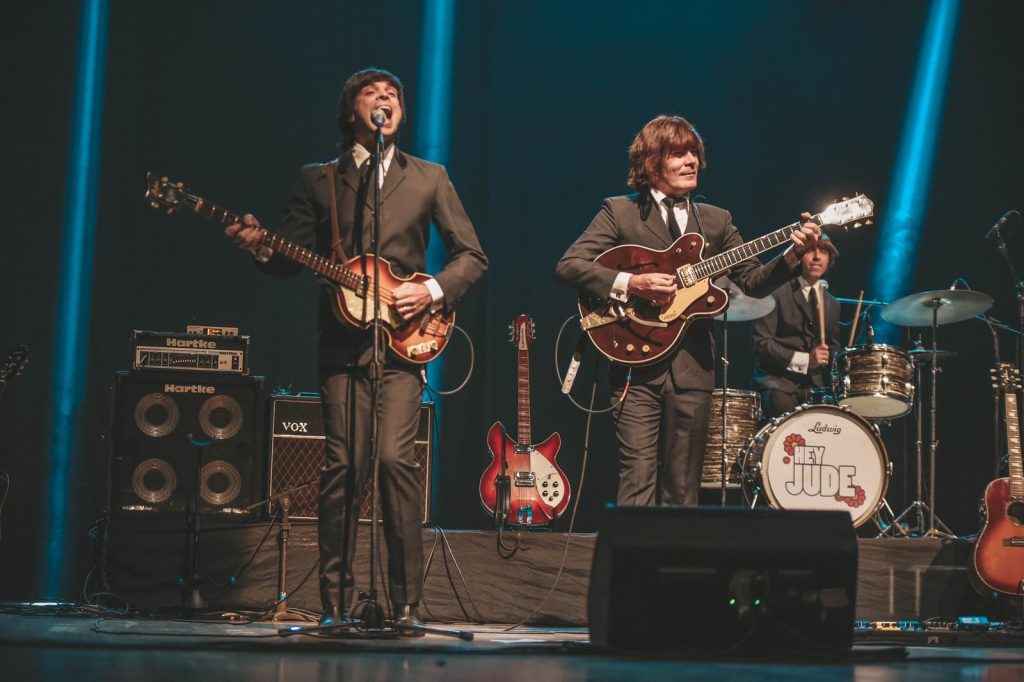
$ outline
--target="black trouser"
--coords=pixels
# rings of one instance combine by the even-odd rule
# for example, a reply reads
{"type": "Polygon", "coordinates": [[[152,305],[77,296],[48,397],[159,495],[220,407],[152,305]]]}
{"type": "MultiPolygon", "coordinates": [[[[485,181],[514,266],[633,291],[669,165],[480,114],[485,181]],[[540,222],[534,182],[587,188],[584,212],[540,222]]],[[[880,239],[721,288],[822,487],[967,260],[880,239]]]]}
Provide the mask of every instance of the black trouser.
{"type": "MultiPolygon", "coordinates": [[[[664,505],[697,505],[711,411],[711,393],[707,391],[677,389],[667,370],[660,377],[641,383],[632,384],[620,410],[616,411],[615,428],[620,460],[617,505],[651,506],[657,503],[664,505]]],[[[621,394],[622,387],[613,389],[613,398],[617,400],[621,394]]]]}
{"type": "MultiPolygon", "coordinates": [[[[354,594],[353,562],[356,548],[358,514],[364,485],[370,474],[370,445],[371,385],[364,368],[341,371],[322,371],[320,377],[326,437],[326,460],[320,482],[319,508],[320,589],[323,607],[350,608],[354,594]]],[[[381,504],[384,535],[388,553],[389,596],[393,602],[414,603],[421,601],[423,554],[421,531],[423,503],[419,464],[415,462],[414,449],[422,387],[418,372],[414,368],[386,367],[381,385],[379,443],[381,504]]]]}

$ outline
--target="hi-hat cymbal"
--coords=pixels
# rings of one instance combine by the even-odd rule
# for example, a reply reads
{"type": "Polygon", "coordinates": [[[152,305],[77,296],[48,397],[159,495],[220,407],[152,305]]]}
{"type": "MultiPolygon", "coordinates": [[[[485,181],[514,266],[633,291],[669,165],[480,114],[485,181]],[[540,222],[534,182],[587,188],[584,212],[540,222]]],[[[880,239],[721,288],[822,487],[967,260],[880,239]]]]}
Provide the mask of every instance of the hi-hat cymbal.
{"type": "Polygon", "coordinates": [[[933,325],[933,314],[938,326],[967,320],[985,312],[993,305],[993,299],[986,294],[971,290],[955,290],[943,289],[912,294],[899,299],[889,304],[881,313],[881,318],[895,325],[913,327],[925,327],[933,325]]]}
{"type": "Polygon", "coordinates": [[[714,284],[725,290],[729,296],[729,305],[726,311],[713,319],[720,321],[726,320],[730,322],[744,322],[758,319],[770,313],[775,307],[775,299],[771,295],[764,298],[754,298],[746,295],[727,277],[722,276],[714,284]]]}

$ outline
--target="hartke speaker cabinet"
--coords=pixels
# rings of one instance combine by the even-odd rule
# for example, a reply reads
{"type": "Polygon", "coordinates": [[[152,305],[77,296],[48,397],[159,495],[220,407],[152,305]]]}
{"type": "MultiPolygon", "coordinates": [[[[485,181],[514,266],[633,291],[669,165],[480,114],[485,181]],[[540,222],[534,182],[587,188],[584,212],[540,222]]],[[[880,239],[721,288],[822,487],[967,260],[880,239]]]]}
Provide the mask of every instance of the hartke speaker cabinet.
{"type": "Polygon", "coordinates": [[[858,553],[850,514],[830,511],[779,511],[770,509],[609,507],[604,510],[595,552],[588,599],[588,623],[593,644],[644,651],[737,653],[775,649],[816,653],[846,649],[852,646],[858,553]]]}
{"type": "MultiPolygon", "coordinates": [[[[319,474],[324,462],[324,424],[319,394],[307,394],[293,395],[273,395],[270,400],[269,419],[270,426],[269,477],[271,495],[297,487],[309,482],[314,482],[290,495],[290,518],[295,519],[318,519],[318,492],[319,474]]],[[[420,477],[423,493],[423,525],[429,524],[433,431],[433,402],[423,402],[420,407],[418,428],[415,444],[415,458],[420,467],[420,477]]],[[[359,520],[368,523],[371,517],[371,481],[367,480],[360,505],[359,520]]]]}
{"type": "Polygon", "coordinates": [[[264,488],[265,454],[262,420],[262,378],[175,372],[117,372],[114,380],[110,437],[111,513],[117,515],[140,513],[176,513],[189,511],[197,483],[196,474],[199,469],[199,512],[248,518],[244,508],[260,500],[264,488]],[[209,444],[204,447],[193,446],[193,441],[209,444]]]}

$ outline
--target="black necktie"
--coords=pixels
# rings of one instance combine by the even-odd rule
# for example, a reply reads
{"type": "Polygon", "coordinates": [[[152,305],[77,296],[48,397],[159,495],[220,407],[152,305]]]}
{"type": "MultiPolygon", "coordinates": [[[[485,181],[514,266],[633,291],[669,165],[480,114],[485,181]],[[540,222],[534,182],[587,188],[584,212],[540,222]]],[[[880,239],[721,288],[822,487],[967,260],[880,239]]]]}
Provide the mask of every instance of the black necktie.
{"type": "Polygon", "coordinates": [[[682,236],[680,226],[679,226],[674,213],[674,206],[677,202],[674,198],[666,196],[662,201],[662,203],[667,209],[667,215],[666,222],[673,239],[677,239],[682,236]]]}
{"type": "MultiPolygon", "coordinates": [[[[812,286],[809,290],[808,303],[809,301],[811,315],[809,327],[814,338],[817,339],[818,315],[818,297],[816,293],[816,287],[812,286]]],[[[813,345],[817,345],[816,341],[813,345]]]]}

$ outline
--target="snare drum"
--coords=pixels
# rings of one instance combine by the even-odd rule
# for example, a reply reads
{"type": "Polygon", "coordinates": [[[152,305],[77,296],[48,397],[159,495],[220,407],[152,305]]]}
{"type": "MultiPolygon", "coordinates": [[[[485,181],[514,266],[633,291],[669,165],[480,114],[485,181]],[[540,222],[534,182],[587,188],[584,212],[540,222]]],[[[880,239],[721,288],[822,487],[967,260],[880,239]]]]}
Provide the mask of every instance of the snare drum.
{"type": "Polygon", "coordinates": [[[914,403],[913,363],[907,352],[894,346],[882,344],[871,344],[840,349],[836,354],[833,373],[833,391],[839,404],[848,406],[853,412],[865,418],[885,420],[901,417],[910,412],[914,403]]]}
{"type": "Polygon", "coordinates": [[[762,496],[774,509],[841,510],[849,513],[856,528],[871,518],[883,502],[891,473],[891,464],[876,426],[845,408],[826,405],[800,407],[763,427],[749,442],[740,455],[744,475],[743,482],[744,494],[752,506],[762,496]]]}
{"type": "MultiPolygon", "coordinates": [[[[760,394],[756,392],[728,389],[726,449],[727,467],[727,485],[738,486],[742,480],[737,464],[738,453],[756,432],[762,415],[760,394]]],[[[722,419],[722,409],[723,389],[717,389],[712,394],[712,411],[710,416],[708,436],[703,464],[702,479],[702,487],[717,487],[721,485],[722,419]]]]}

